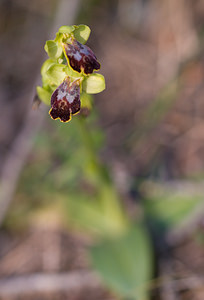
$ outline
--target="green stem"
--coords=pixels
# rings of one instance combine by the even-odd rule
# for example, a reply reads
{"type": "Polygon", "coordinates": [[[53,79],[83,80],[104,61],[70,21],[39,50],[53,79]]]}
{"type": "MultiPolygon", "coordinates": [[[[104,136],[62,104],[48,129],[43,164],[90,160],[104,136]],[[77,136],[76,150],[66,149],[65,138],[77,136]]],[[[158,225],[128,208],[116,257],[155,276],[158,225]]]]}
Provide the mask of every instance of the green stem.
{"type": "Polygon", "coordinates": [[[107,173],[102,165],[99,161],[98,156],[95,150],[94,143],[90,130],[87,125],[85,119],[79,116],[80,117],[76,118],[76,123],[79,134],[84,146],[88,159],[92,164],[96,173],[97,176],[103,181],[107,181],[108,178],[107,173]]]}
{"type": "Polygon", "coordinates": [[[86,123],[86,120],[79,116],[76,120],[76,124],[80,137],[85,148],[85,150],[89,160],[94,168],[94,176],[96,176],[98,180],[96,181],[98,182],[97,186],[99,198],[100,203],[99,203],[101,211],[103,211],[104,216],[107,221],[107,224],[112,224],[113,230],[116,229],[119,233],[123,232],[126,227],[127,223],[127,217],[125,216],[125,212],[115,188],[113,185],[106,168],[99,162],[98,156],[95,149],[94,142],[92,137],[91,132],[86,123]]]}

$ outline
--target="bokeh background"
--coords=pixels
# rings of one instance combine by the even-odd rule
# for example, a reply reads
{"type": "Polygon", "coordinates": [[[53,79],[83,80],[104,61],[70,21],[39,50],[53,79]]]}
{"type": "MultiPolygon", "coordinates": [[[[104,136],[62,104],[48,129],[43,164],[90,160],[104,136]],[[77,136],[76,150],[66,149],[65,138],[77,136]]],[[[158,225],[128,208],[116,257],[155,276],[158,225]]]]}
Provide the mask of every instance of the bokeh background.
{"type": "MultiPolygon", "coordinates": [[[[204,202],[204,60],[203,51],[204,29],[204,0],[76,0],[71,1],[49,0],[0,0],[0,169],[0,299],[121,299],[119,295],[101,283],[94,271],[87,249],[94,241],[89,231],[83,229],[87,219],[83,220],[83,206],[73,207],[73,203],[79,203],[84,195],[89,201],[93,201],[95,191],[94,172],[89,165],[85,163],[87,154],[86,143],[73,123],[64,124],[51,120],[48,113],[49,107],[38,103],[35,96],[35,86],[40,83],[40,68],[47,55],[43,48],[46,40],[55,38],[55,33],[61,25],[87,24],[92,31],[88,44],[94,51],[102,66],[100,71],[106,78],[106,90],[94,97],[93,107],[87,118],[88,128],[92,135],[92,146],[101,164],[107,171],[129,220],[144,218],[153,246],[153,281],[149,294],[150,299],[172,300],[177,299],[186,299],[204,300],[204,202]],[[25,290],[25,280],[28,276],[31,280],[25,290]],[[67,198],[71,199],[71,206],[67,205],[67,198]],[[50,274],[55,276],[48,282],[50,274]],[[82,209],[80,216],[75,212],[82,209]]],[[[94,227],[94,221],[89,225],[94,227]]]]}

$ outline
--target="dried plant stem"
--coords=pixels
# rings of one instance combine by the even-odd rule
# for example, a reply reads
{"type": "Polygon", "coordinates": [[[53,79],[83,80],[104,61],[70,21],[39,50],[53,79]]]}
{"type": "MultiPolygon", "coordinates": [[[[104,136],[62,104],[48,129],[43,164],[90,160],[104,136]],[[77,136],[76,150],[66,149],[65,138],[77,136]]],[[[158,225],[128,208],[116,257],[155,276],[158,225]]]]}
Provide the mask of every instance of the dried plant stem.
{"type": "MultiPolygon", "coordinates": [[[[0,227],[4,219],[6,214],[12,201],[20,174],[28,156],[33,146],[34,138],[40,129],[45,118],[45,107],[42,108],[41,112],[37,112],[31,111],[31,105],[29,110],[25,119],[23,128],[16,137],[6,158],[0,176],[0,227]]],[[[56,15],[52,30],[51,31],[51,36],[55,33],[57,28],[64,24],[70,23],[70,24],[74,23],[79,7],[80,0],[61,0],[58,6],[58,11],[56,15]]],[[[30,96],[31,102],[33,98],[33,90],[30,96]]],[[[39,81],[38,76],[35,81],[36,81],[35,87],[39,81]]]]}
{"type": "Polygon", "coordinates": [[[0,297],[8,297],[13,295],[17,296],[18,295],[22,296],[26,294],[31,293],[66,292],[71,292],[69,293],[78,292],[86,288],[97,289],[102,288],[101,282],[98,277],[94,272],[88,271],[75,271],[71,272],[58,274],[42,274],[44,273],[32,274],[23,276],[19,276],[8,279],[0,279],[0,297]]]}

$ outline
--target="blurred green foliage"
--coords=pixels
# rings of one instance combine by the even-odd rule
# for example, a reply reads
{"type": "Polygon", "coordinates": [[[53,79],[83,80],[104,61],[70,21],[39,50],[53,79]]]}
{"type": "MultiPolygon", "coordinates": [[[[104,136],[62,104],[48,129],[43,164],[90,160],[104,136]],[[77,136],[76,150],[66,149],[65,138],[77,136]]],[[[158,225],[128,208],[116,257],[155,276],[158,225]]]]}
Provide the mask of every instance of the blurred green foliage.
{"type": "Polygon", "coordinates": [[[28,164],[23,173],[17,195],[18,200],[14,205],[6,224],[14,224],[18,219],[26,214],[27,219],[32,214],[56,203],[60,203],[64,216],[70,227],[78,228],[82,231],[95,237],[97,242],[90,249],[90,254],[96,267],[104,278],[108,286],[125,297],[130,296],[135,299],[143,295],[145,300],[147,295],[147,281],[151,278],[152,268],[152,253],[148,234],[141,224],[129,220],[118,194],[112,182],[106,166],[99,161],[98,154],[103,145],[104,137],[96,122],[96,118],[93,113],[87,120],[82,116],[77,117],[67,127],[58,122],[49,124],[50,128],[43,130],[36,140],[36,145],[28,164]],[[18,207],[22,208],[19,213],[18,207]]]}
{"type": "MultiPolygon", "coordinates": [[[[48,127],[43,130],[37,138],[35,148],[23,173],[17,195],[17,200],[7,220],[7,224],[19,223],[19,218],[25,222],[25,218],[40,210],[53,205],[54,209],[61,206],[61,211],[70,228],[77,228],[87,234],[91,234],[96,242],[90,248],[90,254],[94,266],[99,272],[108,286],[126,299],[149,299],[148,282],[153,277],[153,247],[151,243],[150,235],[142,218],[136,215],[137,220],[130,218],[122,204],[109,174],[108,169],[99,159],[99,153],[103,147],[104,141],[104,135],[97,125],[97,116],[93,112],[86,120],[82,115],[72,121],[69,126],[65,126],[59,122],[49,122],[48,127]]],[[[140,192],[144,200],[141,204],[145,219],[151,218],[154,224],[165,232],[180,225],[192,215],[202,203],[202,189],[186,188],[185,193],[177,184],[166,185],[151,181],[141,180],[139,184],[140,192]]]]}
{"type": "Polygon", "coordinates": [[[192,218],[193,214],[197,212],[200,206],[202,208],[203,200],[204,189],[200,188],[200,185],[195,183],[193,184],[189,182],[181,181],[179,186],[178,182],[175,181],[165,185],[160,182],[155,182],[147,181],[142,184],[141,188],[144,192],[145,204],[146,213],[165,229],[167,230],[171,228],[179,228],[183,223],[192,218]]]}
{"type": "MultiPolygon", "coordinates": [[[[180,181],[165,181],[143,178],[135,186],[138,193],[140,213],[136,213],[134,217],[130,217],[113,182],[108,168],[100,159],[100,153],[104,145],[104,135],[102,131],[97,125],[97,117],[93,112],[86,120],[82,114],[67,125],[56,122],[50,121],[37,137],[35,147],[23,172],[17,192],[16,199],[4,225],[17,228],[27,224],[31,215],[47,208],[61,209],[61,215],[68,224],[69,229],[76,228],[92,236],[93,244],[89,250],[93,265],[103,278],[105,283],[120,297],[130,300],[141,300],[150,299],[149,282],[154,275],[154,250],[151,238],[151,228],[147,228],[145,221],[151,220],[151,224],[162,234],[161,239],[172,229],[178,229],[191,222],[194,215],[202,208],[204,190],[201,183],[180,181]]],[[[137,146],[143,138],[148,138],[148,133],[160,123],[174,104],[180,89],[179,74],[159,93],[141,117],[141,122],[137,128],[132,128],[132,133],[128,142],[129,147],[137,146]]],[[[65,57],[58,43],[59,34],[55,41],[48,41],[44,47],[50,58],[44,64],[41,70],[43,79],[43,86],[37,88],[38,95],[46,104],[50,105],[50,96],[66,75],[75,78],[79,75],[71,69],[63,65],[65,57]]],[[[99,75],[95,74],[92,78],[95,85],[91,82],[90,77],[83,79],[83,91],[80,96],[83,108],[90,110],[92,106],[92,96],[87,94],[98,92],[97,81],[101,91],[105,87],[99,79],[99,75]]],[[[97,7],[99,3],[114,3],[109,5],[116,6],[117,1],[85,0],[82,5],[80,21],[87,22],[93,13],[93,7],[97,7]]],[[[74,29],[77,38],[83,42],[87,40],[90,32],[86,27],[83,35],[71,26],[70,30],[74,29]]],[[[58,33],[68,33],[70,29],[63,25],[58,33]]],[[[198,238],[199,242],[203,242],[203,234],[199,233],[198,238]]],[[[131,178],[133,182],[139,179],[131,178]]],[[[134,203],[131,204],[134,209],[134,203]]]]}
{"type": "Polygon", "coordinates": [[[152,257],[153,253],[148,234],[145,230],[143,225],[133,224],[127,231],[125,234],[119,237],[111,239],[104,239],[100,244],[96,245],[91,248],[91,253],[94,265],[100,272],[103,276],[105,282],[120,294],[125,296],[126,299],[148,299],[148,292],[147,279],[151,278],[152,274],[152,257]]]}
{"type": "Polygon", "coordinates": [[[88,119],[81,115],[66,126],[59,122],[49,122],[48,127],[44,128],[36,140],[35,148],[23,173],[17,194],[17,200],[7,219],[7,225],[26,223],[30,215],[51,206],[55,209],[61,207],[61,212],[70,228],[77,228],[87,234],[91,234],[95,242],[90,248],[90,254],[94,266],[99,272],[108,286],[125,299],[149,299],[148,282],[153,276],[154,252],[149,233],[144,221],[150,219],[159,231],[164,233],[173,228],[177,228],[189,220],[202,204],[203,189],[193,184],[191,186],[187,183],[184,190],[177,182],[165,185],[158,182],[142,180],[138,183],[138,188],[143,199],[141,206],[143,213],[143,219],[137,214],[134,219],[129,217],[125,208],[122,203],[106,166],[99,159],[99,154],[104,144],[104,136],[97,124],[97,116],[93,111],[88,119]]]}

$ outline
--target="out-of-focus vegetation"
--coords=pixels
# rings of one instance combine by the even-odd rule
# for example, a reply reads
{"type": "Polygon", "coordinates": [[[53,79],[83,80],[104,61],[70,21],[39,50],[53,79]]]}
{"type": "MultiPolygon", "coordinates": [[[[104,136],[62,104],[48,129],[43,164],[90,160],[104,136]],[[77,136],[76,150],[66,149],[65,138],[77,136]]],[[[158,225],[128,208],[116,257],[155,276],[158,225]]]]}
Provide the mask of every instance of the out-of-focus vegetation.
{"type": "Polygon", "coordinates": [[[99,242],[90,248],[90,254],[97,269],[103,276],[107,285],[120,294],[132,299],[147,298],[147,281],[150,277],[153,269],[151,243],[149,237],[142,220],[129,219],[120,198],[107,170],[107,166],[102,165],[97,154],[104,141],[102,132],[96,125],[96,116],[89,117],[86,122],[83,117],[78,116],[66,127],[61,124],[54,124],[56,128],[54,134],[45,132],[40,134],[36,141],[37,153],[33,152],[33,156],[30,164],[23,173],[19,189],[19,199],[7,220],[7,225],[16,223],[16,227],[25,224],[25,217],[21,223],[19,217],[26,216],[28,222],[33,215],[38,214],[45,209],[49,209],[54,205],[53,209],[57,209],[66,224],[68,222],[70,228],[77,228],[84,233],[89,233],[99,242]],[[29,197],[30,201],[23,204],[23,200],[29,197]],[[43,183],[43,190],[40,189],[43,183]]]}
{"type": "MultiPolygon", "coordinates": [[[[88,240],[86,246],[91,266],[98,271],[107,287],[114,293],[113,297],[131,300],[160,299],[203,299],[204,250],[203,245],[203,197],[204,143],[203,130],[204,107],[203,96],[204,91],[203,38],[204,1],[166,0],[90,1],[81,1],[81,8],[76,22],[88,24],[92,29],[90,44],[102,65],[101,73],[105,75],[107,87],[106,91],[94,98],[93,109],[90,114],[77,116],[68,124],[50,120],[48,116],[35,140],[35,144],[19,180],[14,199],[3,225],[4,231],[17,236],[35,224],[48,223],[58,221],[63,228],[77,236],[80,234],[88,240]]],[[[11,133],[8,140],[2,133],[1,140],[5,146],[1,152],[3,156],[15,135],[15,129],[25,126],[12,110],[16,122],[4,123],[5,132],[11,133]]],[[[9,76],[4,78],[14,88],[17,78],[12,85],[9,76]]],[[[24,7],[28,7],[25,1],[19,1],[24,7]]],[[[13,111],[18,111],[19,99],[13,111]]],[[[8,91],[2,83],[4,94],[8,91]]],[[[25,111],[23,102],[21,112],[25,111]]],[[[5,106],[1,105],[5,115],[5,106]]]]}

